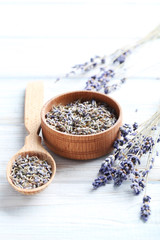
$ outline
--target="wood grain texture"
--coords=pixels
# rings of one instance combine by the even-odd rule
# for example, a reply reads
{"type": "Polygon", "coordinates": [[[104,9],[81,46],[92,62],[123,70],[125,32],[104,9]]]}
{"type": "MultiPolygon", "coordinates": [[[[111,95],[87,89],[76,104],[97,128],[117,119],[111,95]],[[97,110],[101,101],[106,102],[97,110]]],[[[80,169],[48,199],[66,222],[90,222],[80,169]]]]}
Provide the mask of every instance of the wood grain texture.
{"type": "Polygon", "coordinates": [[[44,99],[44,89],[43,82],[41,81],[37,81],[35,82],[31,82],[26,86],[25,99],[25,107],[24,120],[25,126],[29,133],[30,134],[37,135],[39,132],[41,122],[40,118],[40,114],[44,99]]]}
{"type": "MultiPolygon", "coordinates": [[[[109,54],[122,47],[131,44],[140,38],[144,36],[159,24],[159,5],[158,1],[147,0],[144,5],[144,0],[138,1],[132,0],[121,1],[116,0],[94,1],[86,0],[64,1],[36,1],[32,0],[28,1],[23,1],[2,1],[0,8],[0,22],[5,24],[0,24],[0,75],[1,79],[10,78],[16,79],[19,78],[34,78],[52,79],[57,75],[61,76],[71,69],[69,68],[77,63],[82,63],[97,55],[109,54]],[[65,25],[62,18],[58,18],[63,15],[65,18],[65,25]]],[[[157,47],[147,46],[147,51],[143,51],[143,60],[139,66],[143,65],[144,61],[149,66],[155,58],[159,61],[158,55],[156,51],[157,47]]]]}
{"type": "Polygon", "coordinates": [[[41,137],[37,134],[39,134],[40,124],[40,112],[42,107],[44,91],[43,82],[38,81],[34,82],[29,82],[26,88],[25,101],[25,111],[24,120],[25,126],[29,134],[25,139],[25,143],[23,147],[11,158],[7,166],[7,179],[11,186],[17,191],[24,194],[29,195],[34,195],[32,194],[38,193],[43,190],[51,183],[53,179],[55,174],[56,168],[55,162],[53,158],[42,146],[41,141],[41,137]],[[13,163],[14,163],[18,156],[23,156],[25,157],[27,155],[32,156],[36,156],[40,159],[46,160],[51,166],[52,170],[52,175],[49,181],[45,184],[40,187],[34,188],[36,189],[26,189],[20,188],[14,185],[13,183],[10,175],[13,163]]]}
{"type": "Polygon", "coordinates": [[[62,94],[48,101],[43,107],[41,113],[41,122],[43,137],[47,146],[54,152],[59,155],[67,158],[74,159],[83,160],[94,159],[106,155],[112,149],[113,143],[118,136],[119,128],[122,123],[122,110],[119,104],[113,99],[109,97],[104,94],[88,91],[75,91],[62,94]],[[60,104],[65,105],[73,102],[77,100],[87,101],[93,99],[99,102],[105,103],[109,106],[115,110],[117,116],[117,120],[115,124],[111,127],[105,131],[97,134],[87,135],[84,136],[80,135],[67,134],[59,131],[57,131],[50,127],[46,122],[45,116],[47,112],[49,112],[52,108],[52,107],[60,104]]]}
{"type": "MultiPolygon", "coordinates": [[[[56,240],[65,239],[65,240],[76,239],[90,239],[97,240],[97,238],[103,240],[107,237],[111,239],[121,239],[121,236],[124,240],[139,238],[139,236],[144,240],[159,239],[160,211],[159,203],[160,199],[160,164],[159,157],[156,158],[155,167],[151,173],[147,192],[152,198],[151,204],[152,214],[148,223],[145,224],[139,220],[139,212],[143,195],[140,195],[135,197],[129,189],[128,183],[116,189],[110,184],[96,191],[92,191],[91,183],[96,176],[99,168],[104,157],[90,161],[76,161],[63,158],[49,151],[56,161],[57,169],[54,181],[42,192],[37,195],[29,196],[23,196],[18,193],[8,185],[5,174],[7,162],[23,145],[24,139],[26,134],[23,121],[23,107],[21,103],[15,114],[14,106],[24,101],[24,91],[27,84],[30,80],[23,81],[19,80],[14,81],[10,80],[0,88],[0,100],[1,105],[5,101],[7,108],[7,112],[2,107],[0,125],[1,134],[0,143],[1,149],[0,188],[0,236],[8,240],[19,239],[33,239],[43,240],[44,238],[53,239],[53,234],[56,240]],[[10,85],[10,97],[6,97],[5,93],[10,85]],[[12,113],[15,117],[15,121],[12,123],[12,113]]],[[[121,89],[111,94],[122,106],[124,117],[124,121],[132,123],[135,119],[140,122],[149,117],[156,110],[159,105],[159,94],[160,82],[156,80],[152,79],[145,80],[141,79],[130,79],[121,89]],[[151,99],[147,98],[152,85],[153,90],[151,99]],[[141,95],[142,87],[145,82],[145,89],[142,99],[141,95]],[[134,91],[136,89],[136,98],[134,91]],[[134,109],[138,109],[137,113],[134,109]]],[[[80,87],[75,80],[69,82],[66,80],[56,84],[52,81],[45,81],[45,100],[49,99],[59,93],[71,90],[75,90],[80,87]]],[[[160,150],[159,145],[157,150],[160,150]]]]}
{"type": "MultiPolygon", "coordinates": [[[[54,84],[57,77],[62,76],[69,71],[71,66],[87,61],[96,55],[110,54],[117,49],[133,43],[153,29],[159,22],[160,0],[101,0],[73,0],[51,0],[45,1],[41,0],[0,0],[0,131],[1,135],[0,142],[0,239],[13,240],[42,240],[46,239],[65,240],[116,240],[136,240],[159,240],[160,232],[160,159],[156,157],[155,166],[149,176],[147,192],[151,197],[151,215],[147,225],[140,221],[139,214],[143,194],[134,197],[127,183],[119,188],[115,188],[110,184],[93,192],[91,184],[97,174],[104,157],[89,161],[75,161],[60,157],[50,151],[43,145],[56,161],[57,171],[53,182],[41,193],[31,196],[25,196],[15,191],[8,183],[6,176],[7,163],[16,152],[23,147],[26,134],[24,123],[24,110],[25,88],[29,81],[44,80],[45,88],[45,102],[56,95],[70,91],[83,90],[87,76],[65,79],[54,84]]],[[[159,74],[159,40],[158,40],[136,51],[127,62],[128,69],[126,73],[129,77],[124,85],[117,91],[110,94],[122,106],[124,123],[142,122],[152,115],[160,105],[159,91],[160,87],[159,74]]],[[[156,150],[160,152],[159,144],[156,150]]]]}

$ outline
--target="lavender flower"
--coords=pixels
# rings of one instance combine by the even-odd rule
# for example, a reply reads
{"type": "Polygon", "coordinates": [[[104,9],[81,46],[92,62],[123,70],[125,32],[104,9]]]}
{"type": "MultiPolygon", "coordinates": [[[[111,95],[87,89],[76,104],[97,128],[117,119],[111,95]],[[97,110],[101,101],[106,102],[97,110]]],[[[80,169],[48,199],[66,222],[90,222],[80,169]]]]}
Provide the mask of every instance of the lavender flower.
{"type": "Polygon", "coordinates": [[[114,185],[116,186],[120,186],[124,180],[127,180],[127,174],[122,170],[124,169],[120,169],[116,170],[116,172],[114,174],[113,181],[114,179],[114,185]]]}
{"type": "Polygon", "coordinates": [[[92,184],[94,189],[95,189],[106,184],[108,182],[107,177],[103,176],[99,176],[97,179],[96,178],[92,184]]]}
{"type": "Polygon", "coordinates": [[[101,167],[99,171],[100,173],[104,174],[109,172],[113,164],[115,159],[113,155],[110,155],[110,156],[106,158],[104,162],[103,161],[101,167]]]}
{"type": "Polygon", "coordinates": [[[107,94],[118,89],[126,80],[125,72],[126,72],[125,64],[128,58],[134,51],[136,49],[146,43],[153,40],[154,39],[159,38],[160,32],[160,25],[156,28],[144,38],[137,42],[132,46],[128,48],[128,47],[121,49],[119,49],[113,53],[108,56],[107,55],[91,57],[90,60],[85,62],[86,63],[78,64],[74,65],[69,73],[66,74],[66,77],[72,76],[78,73],[83,74],[94,71],[98,69],[98,71],[93,77],[93,74],[87,79],[86,84],[84,89],[87,90],[103,91],[106,95],[107,94]]]}
{"type": "Polygon", "coordinates": [[[148,219],[151,213],[150,206],[149,205],[151,197],[147,196],[144,196],[143,201],[143,207],[142,205],[140,214],[141,218],[144,222],[148,221],[148,219]]]}
{"type": "MultiPolygon", "coordinates": [[[[160,135],[156,132],[160,129],[160,111],[158,111],[149,119],[143,123],[139,126],[135,121],[134,125],[126,124],[120,127],[120,138],[115,141],[113,145],[114,149],[112,155],[107,156],[107,157],[102,163],[99,172],[99,176],[93,183],[94,190],[95,189],[107,183],[112,181],[115,186],[119,186],[123,184],[123,182],[127,180],[131,182],[130,187],[133,191],[135,195],[139,194],[144,190],[146,191],[147,182],[149,173],[153,167],[154,162],[155,158],[153,157],[158,155],[155,149],[156,144],[159,142],[160,135]],[[138,166],[141,166],[141,157],[146,155],[147,162],[145,170],[140,169],[138,166]]],[[[141,208],[141,218],[145,221],[147,221],[151,211],[149,206],[150,198],[148,195],[143,198],[143,205],[141,208]]]]}
{"type": "Polygon", "coordinates": [[[138,177],[133,180],[132,179],[132,184],[130,186],[132,190],[133,188],[134,193],[137,195],[141,193],[141,191],[143,191],[145,187],[144,180],[144,178],[140,178],[140,174],[138,177]]]}

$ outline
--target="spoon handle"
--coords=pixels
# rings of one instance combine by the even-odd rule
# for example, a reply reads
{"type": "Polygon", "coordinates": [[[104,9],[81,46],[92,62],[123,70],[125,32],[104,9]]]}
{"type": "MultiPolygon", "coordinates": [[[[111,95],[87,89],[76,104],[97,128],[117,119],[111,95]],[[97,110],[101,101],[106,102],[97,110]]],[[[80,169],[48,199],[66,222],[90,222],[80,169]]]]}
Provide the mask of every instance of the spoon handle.
{"type": "Polygon", "coordinates": [[[38,81],[34,82],[31,82],[27,84],[25,95],[25,111],[24,118],[25,126],[29,134],[26,138],[25,141],[25,147],[32,149],[34,149],[38,147],[39,144],[39,147],[41,143],[41,139],[38,135],[40,128],[41,121],[40,114],[43,103],[44,91],[44,86],[42,81],[38,81]]]}

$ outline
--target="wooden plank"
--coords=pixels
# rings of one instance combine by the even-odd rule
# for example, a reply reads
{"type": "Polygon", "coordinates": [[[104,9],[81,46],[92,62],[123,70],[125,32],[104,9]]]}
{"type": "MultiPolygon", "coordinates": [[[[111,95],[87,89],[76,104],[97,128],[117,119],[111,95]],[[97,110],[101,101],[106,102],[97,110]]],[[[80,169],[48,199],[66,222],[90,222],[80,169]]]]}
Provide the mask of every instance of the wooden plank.
{"type": "Polygon", "coordinates": [[[48,1],[42,0],[8,0],[0,0],[0,4],[8,4],[6,5],[13,4],[47,4],[74,4],[85,4],[83,3],[91,4],[89,3],[96,4],[112,4],[110,5],[119,4],[119,5],[126,4],[126,5],[129,4],[133,5],[136,4],[148,4],[152,5],[155,4],[159,4],[159,0],[131,0],[133,1],[127,0],[121,0],[121,2],[118,1],[120,0],[100,0],[102,1],[96,0],[46,0],[48,1]]]}
{"type": "Polygon", "coordinates": [[[1,24],[0,31],[0,36],[36,37],[43,36],[47,37],[48,36],[70,36],[79,37],[86,36],[95,37],[95,35],[106,37],[114,36],[137,37],[142,36],[157,25],[159,21],[159,4],[145,4],[141,3],[125,4],[126,3],[118,4],[116,3],[108,4],[104,1],[101,5],[97,0],[94,4],[92,1],[84,2],[78,1],[77,4],[70,2],[63,4],[63,2],[52,4],[33,4],[12,4],[1,4],[0,13],[0,22],[6,24],[1,24]],[[150,19],[149,17],[151,12],[155,12],[150,19]],[[143,12],[143,18],[141,17],[143,12]]]}
{"type": "MultiPolygon", "coordinates": [[[[71,70],[71,67],[76,64],[83,63],[90,60],[90,58],[96,55],[102,56],[105,54],[109,55],[118,49],[135,42],[137,38],[106,38],[101,37],[67,38],[68,37],[60,38],[28,38],[0,38],[0,66],[1,64],[0,73],[0,82],[2,83],[6,80],[11,79],[15,80],[20,79],[26,80],[27,79],[48,79],[52,80],[56,77],[62,76],[71,70]]],[[[129,69],[130,76],[137,77],[152,77],[159,78],[159,56],[158,52],[159,46],[159,41],[157,40],[150,44],[148,44],[131,55],[127,62],[129,69]]]]}
{"type": "MultiPolygon", "coordinates": [[[[154,184],[150,183],[149,186],[150,193],[152,194],[153,200],[151,204],[153,212],[149,223],[145,225],[139,220],[138,216],[139,208],[141,204],[141,198],[140,196],[133,198],[132,194],[116,191],[114,193],[102,188],[100,191],[88,194],[88,189],[82,184],[72,184],[69,188],[63,184],[64,186],[53,188],[55,193],[51,195],[46,193],[48,190],[36,197],[28,196],[28,197],[12,195],[13,204],[8,206],[10,196],[1,197],[2,200],[1,207],[3,206],[3,211],[1,211],[1,216],[3,219],[0,226],[1,236],[5,236],[9,239],[14,236],[18,239],[23,236],[25,240],[28,236],[32,239],[39,238],[37,239],[43,239],[47,236],[50,240],[54,235],[56,239],[86,239],[91,237],[94,239],[103,239],[106,235],[111,239],[118,238],[119,234],[125,239],[129,238],[134,239],[141,236],[141,239],[148,239],[152,236],[157,240],[159,239],[159,229],[156,224],[159,224],[159,206],[158,202],[160,198],[159,184],[154,184]],[[14,221],[8,223],[8,215],[10,219],[14,219],[14,221]]],[[[52,186],[50,188],[51,191],[52,186]]]]}
{"type": "MultiPolygon", "coordinates": [[[[23,117],[24,93],[26,85],[29,81],[43,79],[45,83],[45,101],[56,95],[67,91],[83,89],[87,76],[80,78],[63,79],[55,84],[56,77],[66,73],[72,65],[87,61],[93,56],[99,54],[110,53],[123,46],[131,43],[143,36],[159,23],[159,0],[136,0],[132,1],[126,0],[101,1],[96,0],[76,1],[39,0],[5,1],[0,0],[0,95],[0,130],[1,134],[0,143],[1,160],[0,171],[0,238],[8,240],[21,239],[42,240],[46,239],[67,240],[108,239],[112,240],[121,238],[125,240],[132,239],[150,240],[151,239],[158,240],[160,233],[160,205],[160,190],[159,157],[157,157],[154,168],[151,172],[146,193],[152,196],[151,205],[152,213],[147,225],[140,221],[139,214],[143,194],[134,197],[127,182],[119,188],[114,188],[111,183],[93,192],[91,184],[96,176],[101,163],[104,158],[84,162],[64,159],[52,153],[57,165],[57,171],[54,181],[44,192],[34,196],[23,196],[12,189],[6,179],[6,166],[8,161],[23,145],[26,134],[23,117]]],[[[129,59],[128,66],[134,66],[126,73],[130,77],[121,89],[110,94],[122,105],[124,122],[131,123],[135,121],[142,122],[154,113],[159,106],[159,91],[160,87],[159,74],[159,40],[152,44],[148,44],[129,59]]],[[[156,149],[160,151],[159,144],[156,149]]]]}
{"type": "MultiPolygon", "coordinates": [[[[159,106],[160,102],[159,97],[160,81],[153,79],[142,79],[140,78],[136,79],[132,78],[127,80],[126,82],[119,90],[112,93],[109,95],[119,102],[123,109],[123,115],[124,121],[129,122],[137,121],[139,122],[143,121],[149,117],[156,111],[159,106]],[[152,100],[148,96],[152,93],[152,100]],[[142,91],[144,88],[143,95],[142,97],[142,91]]],[[[0,89],[0,106],[1,110],[0,115],[0,124],[16,124],[23,123],[24,101],[24,96],[26,84],[32,80],[7,80],[7,82],[3,82],[0,89]]],[[[45,97],[44,102],[57,95],[68,91],[75,90],[80,90],[84,88],[86,79],[73,78],[71,79],[65,79],[55,83],[55,80],[44,80],[45,90],[45,97]]]]}

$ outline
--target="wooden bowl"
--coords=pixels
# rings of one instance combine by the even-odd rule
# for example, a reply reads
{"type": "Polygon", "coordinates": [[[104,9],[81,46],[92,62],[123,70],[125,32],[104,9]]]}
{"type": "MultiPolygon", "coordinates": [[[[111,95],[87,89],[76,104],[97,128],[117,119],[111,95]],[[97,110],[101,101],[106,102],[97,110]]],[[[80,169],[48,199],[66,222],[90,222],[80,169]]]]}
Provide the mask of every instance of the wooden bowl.
{"type": "Polygon", "coordinates": [[[73,92],[69,92],[55,97],[48,101],[43,107],[41,113],[41,124],[44,141],[48,148],[52,150],[55,153],[66,158],[81,160],[87,160],[97,158],[107,154],[108,152],[112,150],[112,146],[117,137],[119,132],[119,128],[122,123],[122,111],[120,106],[117,102],[107,95],[91,91],[77,91],[73,92]],[[68,134],[52,129],[53,128],[46,123],[45,114],[51,110],[53,105],[58,105],[60,104],[65,105],[75,101],[79,99],[84,100],[84,101],[94,99],[98,101],[106,103],[116,111],[117,117],[117,122],[113,126],[106,130],[102,132],[90,135],[76,135],[68,134]]]}

